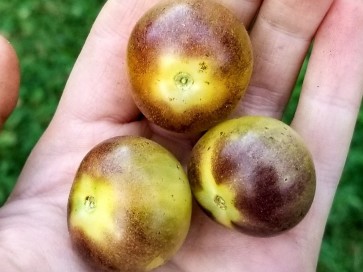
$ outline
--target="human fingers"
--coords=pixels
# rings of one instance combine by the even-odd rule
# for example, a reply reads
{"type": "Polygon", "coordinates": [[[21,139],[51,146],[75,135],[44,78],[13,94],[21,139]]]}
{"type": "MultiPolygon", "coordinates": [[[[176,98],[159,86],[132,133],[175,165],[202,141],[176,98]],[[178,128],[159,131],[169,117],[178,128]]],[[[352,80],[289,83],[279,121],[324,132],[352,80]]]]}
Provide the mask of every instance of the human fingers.
{"type": "Polygon", "coordinates": [[[344,166],[362,98],[363,90],[363,33],[361,27],[363,23],[363,2],[352,0],[336,0],[324,21],[317,32],[311,57],[308,66],[298,106],[292,125],[305,139],[313,155],[316,167],[317,181],[316,194],[311,211],[302,228],[305,233],[310,233],[311,243],[314,247],[311,253],[317,255],[320,245],[318,237],[322,237],[335,192],[344,166]]]}
{"type": "Polygon", "coordinates": [[[221,4],[222,4],[232,11],[246,27],[247,28],[249,28],[259,8],[263,0],[220,0],[221,4]]]}
{"type": "Polygon", "coordinates": [[[10,114],[13,110],[17,102],[18,96],[18,92],[20,80],[20,76],[18,59],[16,53],[14,49],[6,39],[0,35],[0,128],[10,114]]]}
{"type": "Polygon", "coordinates": [[[264,0],[250,34],[254,53],[254,70],[249,87],[243,100],[237,111],[237,115],[245,114],[266,115],[280,118],[291,93],[303,61],[317,28],[323,19],[333,1],[331,0],[323,0],[319,1],[311,0],[302,1],[296,0],[264,0]]]}

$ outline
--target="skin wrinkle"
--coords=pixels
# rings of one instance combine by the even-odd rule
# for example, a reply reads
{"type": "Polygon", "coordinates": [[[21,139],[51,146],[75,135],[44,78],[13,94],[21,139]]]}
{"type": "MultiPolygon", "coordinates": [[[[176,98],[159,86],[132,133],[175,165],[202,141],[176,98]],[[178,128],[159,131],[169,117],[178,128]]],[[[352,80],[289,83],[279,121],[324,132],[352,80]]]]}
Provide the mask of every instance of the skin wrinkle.
{"type": "Polygon", "coordinates": [[[313,35],[310,32],[309,35],[308,35],[301,33],[297,33],[298,31],[290,29],[289,29],[285,26],[281,25],[280,23],[270,19],[265,15],[260,17],[260,23],[266,25],[264,26],[272,31],[275,31],[280,33],[283,34],[289,38],[304,41],[310,43],[311,39],[313,35]]]}
{"type": "MultiPolygon", "coordinates": [[[[244,98],[245,100],[243,104],[244,109],[242,110],[248,113],[253,113],[253,110],[257,108],[259,113],[265,115],[269,115],[278,118],[281,116],[284,109],[284,102],[277,103],[279,97],[277,95],[272,99],[263,95],[269,90],[265,88],[256,86],[249,85],[249,90],[254,90],[246,93],[244,98]]],[[[277,91],[271,91],[271,95],[280,93],[277,91]]],[[[241,115],[241,113],[234,113],[235,116],[241,115]]]]}
{"type": "Polygon", "coordinates": [[[247,29],[251,26],[251,22],[253,22],[253,19],[257,11],[260,7],[262,3],[262,0],[222,0],[221,3],[232,11],[243,23],[246,27],[247,29]]]}
{"type": "Polygon", "coordinates": [[[327,13],[334,0],[320,0],[318,6],[315,0],[307,0],[303,1],[299,0],[265,0],[263,8],[260,13],[259,18],[268,23],[272,28],[276,29],[280,32],[287,33],[291,36],[306,40],[311,40],[317,28],[325,14],[327,13]],[[271,9],[276,12],[272,14],[271,9]],[[294,20],[291,20],[292,17],[296,17],[294,20]]]}

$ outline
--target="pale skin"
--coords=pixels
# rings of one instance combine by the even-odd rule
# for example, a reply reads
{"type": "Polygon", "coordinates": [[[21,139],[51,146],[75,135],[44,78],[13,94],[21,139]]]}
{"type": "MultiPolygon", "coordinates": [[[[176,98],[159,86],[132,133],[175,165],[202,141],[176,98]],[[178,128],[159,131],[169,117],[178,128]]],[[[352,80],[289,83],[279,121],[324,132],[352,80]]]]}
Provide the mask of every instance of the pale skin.
{"type": "MultiPolygon", "coordinates": [[[[226,229],[212,222],[195,207],[190,233],[183,247],[171,261],[155,271],[187,272],[192,271],[315,271],[326,222],[345,162],[361,101],[363,89],[363,1],[359,0],[264,0],[221,0],[251,29],[250,33],[255,55],[255,69],[249,89],[236,114],[256,114],[280,118],[288,100],[302,62],[312,40],[314,45],[297,110],[291,126],[301,134],[313,155],[317,172],[317,191],[311,210],[299,225],[286,233],[270,238],[255,238],[226,229]],[[257,13],[253,27],[251,22],[257,13]]],[[[0,211],[0,261],[2,271],[91,271],[72,249],[67,230],[66,215],[66,205],[70,187],[76,170],[85,153],[102,140],[118,135],[133,134],[145,136],[158,141],[173,151],[180,160],[185,161],[192,146],[190,139],[161,131],[152,126],[145,120],[140,121],[139,113],[130,96],[125,59],[127,40],[133,25],[146,10],[157,1],[141,1],[108,0],[98,17],[69,78],[55,115],[48,128],[35,147],[27,161],[10,198],[0,211]]],[[[6,101],[7,108],[1,105],[0,120],[4,121],[15,104],[19,78],[16,58],[14,52],[5,40],[0,39],[0,88],[1,102],[6,101]]]]}

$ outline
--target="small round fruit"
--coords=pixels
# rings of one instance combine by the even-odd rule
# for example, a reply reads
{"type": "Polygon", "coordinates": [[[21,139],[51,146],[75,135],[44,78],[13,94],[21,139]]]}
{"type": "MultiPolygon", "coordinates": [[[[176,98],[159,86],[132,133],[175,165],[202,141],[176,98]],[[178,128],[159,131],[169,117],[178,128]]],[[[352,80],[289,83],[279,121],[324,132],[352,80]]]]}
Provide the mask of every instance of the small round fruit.
{"type": "Polygon", "coordinates": [[[191,193],[186,174],[180,164],[172,154],[155,142],[141,137],[129,136],[123,136],[110,139],[98,145],[87,154],[81,163],[75,178],[70,194],[68,204],[68,226],[72,242],[77,250],[87,261],[91,261],[98,269],[114,271],[129,272],[149,271],[161,265],[171,258],[181,246],[188,232],[191,218],[191,193]]]}
{"type": "Polygon", "coordinates": [[[140,110],[149,120],[166,129],[178,132],[198,132],[203,131],[227,117],[236,106],[243,95],[251,77],[253,60],[250,40],[247,31],[239,20],[226,8],[221,5],[210,0],[170,0],[157,5],[150,10],[139,20],[134,28],[129,40],[127,58],[133,98],[140,110]]]}
{"type": "Polygon", "coordinates": [[[298,224],[308,212],[314,198],[316,182],[315,170],[312,158],[301,137],[289,126],[278,120],[266,117],[249,116],[226,121],[209,130],[198,142],[193,149],[191,158],[188,168],[188,175],[192,191],[198,202],[208,215],[221,224],[248,234],[258,236],[271,236],[291,228],[298,224]]]}

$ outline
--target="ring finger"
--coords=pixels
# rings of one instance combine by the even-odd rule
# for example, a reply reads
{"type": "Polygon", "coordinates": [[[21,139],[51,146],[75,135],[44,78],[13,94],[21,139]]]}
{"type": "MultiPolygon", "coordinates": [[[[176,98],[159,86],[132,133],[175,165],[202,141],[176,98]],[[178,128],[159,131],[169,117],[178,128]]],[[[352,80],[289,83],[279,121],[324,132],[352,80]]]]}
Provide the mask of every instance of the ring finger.
{"type": "Polygon", "coordinates": [[[265,115],[280,118],[287,102],[299,72],[302,63],[305,57],[316,30],[327,12],[333,1],[329,0],[316,1],[312,0],[301,1],[297,0],[265,0],[262,4],[250,34],[254,52],[254,71],[249,88],[246,93],[245,97],[237,110],[238,115],[246,114],[265,115]]]}

